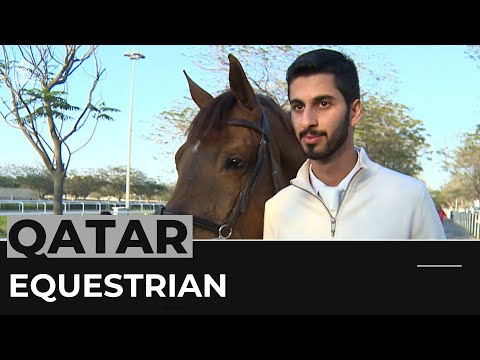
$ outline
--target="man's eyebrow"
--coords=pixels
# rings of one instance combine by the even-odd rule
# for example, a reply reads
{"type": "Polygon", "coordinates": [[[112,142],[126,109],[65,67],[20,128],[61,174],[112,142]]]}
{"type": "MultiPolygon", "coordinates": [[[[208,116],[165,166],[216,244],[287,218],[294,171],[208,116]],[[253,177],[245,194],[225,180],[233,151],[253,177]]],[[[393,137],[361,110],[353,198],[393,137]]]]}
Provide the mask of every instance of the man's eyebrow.
{"type": "Polygon", "coordinates": [[[335,97],[331,95],[322,95],[318,96],[313,99],[315,101],[313,102],[318,102],[326,100],[333,100],[335,97]]]}
{"type": "Polygon", "coordinates": [[[289,100],[290,104],[302,104],[303,106],[304,102],[298,99],[294,98],[295,99],[291,99],[290,102],[289,100]]]}
{"type": "MultiPolygon", "coordinates": [[[[317,102],[316,103],[327,100],[331,100],[335,99],[335,97],[331,95],[320,95],[313,98],[313,102],[317,102]]],[[[303,104],[305,103],[301,100],[296,98],[294,98],[290,100],[290,104],[303,104]]]]}

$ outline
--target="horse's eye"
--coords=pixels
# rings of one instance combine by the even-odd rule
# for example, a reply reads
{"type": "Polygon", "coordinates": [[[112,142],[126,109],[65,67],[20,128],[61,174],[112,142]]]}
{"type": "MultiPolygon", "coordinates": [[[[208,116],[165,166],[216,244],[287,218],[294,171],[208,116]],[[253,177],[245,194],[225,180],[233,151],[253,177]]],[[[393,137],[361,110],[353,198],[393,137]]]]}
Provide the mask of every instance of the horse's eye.
{"type": "Polygon", "coordinates": [[[245,166],[245,162],[241,159],[237,157],[228,157],[225,163],[225,168],[228,170],[234,170],[243,168],[245,166]]]}

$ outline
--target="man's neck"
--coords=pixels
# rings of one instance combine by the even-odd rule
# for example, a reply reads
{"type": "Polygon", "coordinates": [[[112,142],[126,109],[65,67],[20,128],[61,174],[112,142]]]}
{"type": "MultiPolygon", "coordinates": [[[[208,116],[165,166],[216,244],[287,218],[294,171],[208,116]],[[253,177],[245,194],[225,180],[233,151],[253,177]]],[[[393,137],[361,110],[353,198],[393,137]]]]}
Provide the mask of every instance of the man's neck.
{"type": "Polygon", "coordinates": [[[349,144],[346,142],[337,152],[327,159],[321,160],[311,160],[312,166],[312,170],[316,177],[328,186],[337,186],[350,172],[354,167],[357,161],[358,157],[356,150],[354,148],[353,143],[349,144]]]}

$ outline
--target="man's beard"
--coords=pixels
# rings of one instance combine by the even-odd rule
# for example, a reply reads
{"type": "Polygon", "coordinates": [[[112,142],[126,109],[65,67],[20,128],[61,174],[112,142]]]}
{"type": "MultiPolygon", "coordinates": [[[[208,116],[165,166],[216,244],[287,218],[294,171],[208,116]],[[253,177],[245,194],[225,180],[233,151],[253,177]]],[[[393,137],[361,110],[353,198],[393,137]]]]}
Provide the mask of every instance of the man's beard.
{"type": "MultiPolygon", "coordinates": [[[[305,154],[309,159],[316,160],[326,160],[332,156],[345,142],[348,136],[349,128],[349,114],[348,109],[344,119],[337,129],[327,136],[325,144],[322,149],[319,149],[319,144],[302,144],[305,154]]],[[[312,129],[307,129],[302,131],[299,135],[300,139],[304,136],[308,134],[317,135],[328,135],[322,131],[318,132],[312,129]]]]}

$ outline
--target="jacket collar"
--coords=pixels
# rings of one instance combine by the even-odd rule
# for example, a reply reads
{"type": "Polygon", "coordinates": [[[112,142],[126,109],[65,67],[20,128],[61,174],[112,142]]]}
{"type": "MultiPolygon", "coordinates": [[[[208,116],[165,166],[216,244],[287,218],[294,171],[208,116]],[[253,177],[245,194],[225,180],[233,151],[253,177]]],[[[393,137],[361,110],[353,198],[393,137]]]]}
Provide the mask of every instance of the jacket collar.
{"type": "MultiPolygon", "coordinates": [[[[358,190],[360,188],[366,185],[375,173],[380,169],[380,165],[372,161],[368,156],[365,150],[361,147],[354,146],[359,155],[360,172],[356,177],[355,182],[352,186],[352,191],[358,190]]],[[[309,179],[309,169],[311,164],[311,160],[307,159],[297,172],[297,177],[293,179],[289,182],[293,185],[303,189],[315,195],[309,179]]]]}

